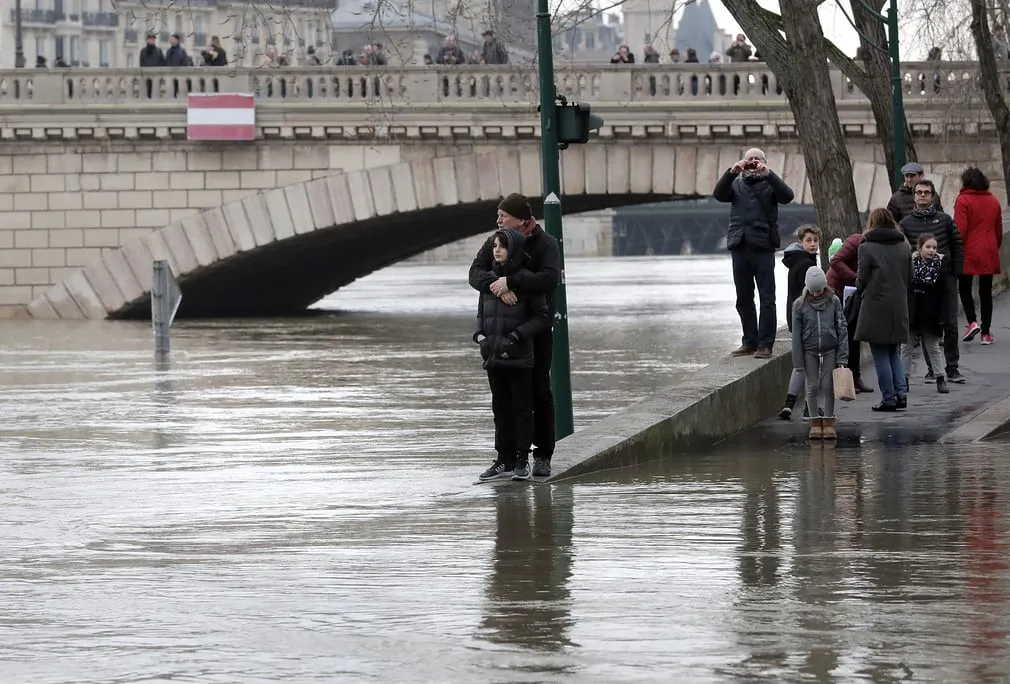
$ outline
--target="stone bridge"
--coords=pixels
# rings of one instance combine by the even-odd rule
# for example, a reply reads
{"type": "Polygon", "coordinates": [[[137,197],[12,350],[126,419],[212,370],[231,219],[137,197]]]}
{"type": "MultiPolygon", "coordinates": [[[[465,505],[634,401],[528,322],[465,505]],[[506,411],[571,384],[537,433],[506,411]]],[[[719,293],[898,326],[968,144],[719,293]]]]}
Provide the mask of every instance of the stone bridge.
{"type": "MultiPolygon", "coordinates": [[[[363,275],[430,248],[491,229],[495,204],[502,195],[517,189],[529,195],[538,196],[541,180],[536,146],[512,146],[489,151],[392,164],[326,176],[259,193],[193,215],[113,249],[34,298],[27,311],[36,318],[141,318],[148,317],[152,259],[167,259],[185,294],[180,316],[280,315],[298,312],[327,294],[363,275]]],[[[630,145],[597,143],[564,152],[563,183],[566,211],[577,212],[624,204],[709,195],[720,171],[741,157],[742,145],[630,145]]],[[[885,204],[890,194],[885,166],[871,162],[855,162],[854,175],[861,210],[885,204]]],[[[796,152],[771,151],[769,162],[797,192],[797,201],[811,201],[803,158],[796,152]]],[[[933,175],[946,204],[951,207],[960,182],[954,175],[933,175]]]]}
{"type": "MultiPolygon", "coordinates": [[[[183,315],[265,314],[294,312],[355,278],[426,249],[488,230],[497,196],[518,189],[534,197],[540,194],[536,84],[528,68],[431,68],[388,69],[170,70],[59,70],[0,72],[0,315],[28,310],[36,317],[145,317],[151,258],[167,256],[186,293],[183,315]],[[215,90],[257,92],[257,140],[249,143],[198,143],[185,141],[185,93],[215,90]]],[[[798,191],[805,186],[791,115],[771,73],[761,64],[669,65],[558,70],[558,88],[572,98],[590,102],[607,122],[592,143],[563,152],[565,213],[709,194],[719,167],[753,143],[768,149],[798,191]]],[[[937,173],[955,173],[966,159],[999,170],[992,126],[973,92],[973,65],[941,64],[940,89],[928,88],[931,65],[907,65],[908,119],[916,132],[919,157],[937,173]]],[[[877,167],[883,157],[866,100],[835,71],[839,116],[856,166],[862,204],[882,203],[887,181],[877,167]]]]}

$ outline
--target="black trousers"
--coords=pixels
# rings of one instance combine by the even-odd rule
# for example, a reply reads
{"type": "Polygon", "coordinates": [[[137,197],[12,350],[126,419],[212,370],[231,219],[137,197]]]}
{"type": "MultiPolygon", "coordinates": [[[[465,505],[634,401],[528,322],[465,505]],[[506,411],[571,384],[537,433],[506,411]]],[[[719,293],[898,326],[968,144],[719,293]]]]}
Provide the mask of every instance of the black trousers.
{"type": "MultiPolygon", "coordinates": [[[[944,275],[946,279],[946,306],[948,313],[947,319],[942,326],[942,345],[946,367],[945,374],[949,377],[953,371],[959,371],[960,343],[960,337],[958,329],[958,305],[959,283],[958,277],[950,273],[944,275]]],[[[928,371],[936,373],[928,358],[925,358],[928,371]]]]}
{"type": "MultiPolygon", "coordinates": [[[[993,275],[977,275],[978,281],[979,300],[981,312],[981,333],[990,335],[993,309],[992,288],[993,275]]],[[[972,289],[973,281],[976,276],[970,275],[960,275],[958,287],[961,303],[966,315],[967,323],[978,322],[972,289]]]]}
{"type": "Polygon", "coordinates": [[[848,351],[849,357],[848,367],[854,377],[860,377],[861,373],[860,369],[861,357],[861,353],[860,342],[854,339],[855,327],[850,325],[847,330],[848,332],[848,351]]]}
{"type": "Polygon", "coordinates": [[[772,348],[776,335],[775,274],[775,253],[771,251],[760,251],[742,247],[731,252],[734,284],[736,291],[736,307],[742,324],[742,346],[754,348],[772,348]],[[755,284],[758,291],[758,297],[760,304],[760,320],[755,306],[754,297],[755,284]]]}
{"type": "Polygon", "coordinates": [[[553,349],[553,333],[550,329],[533,338],[534,354],[534,365],[532,376],[534,423],[533,442],[536,447],[534,457],[550,460],[554,453],[556,437],[555,428],[555,413],[553,396],[551,386],[551,368],[553,349]]]}
{"type": "Polygon", "coordinates": [[[527,458],[533,440],[534,426],[534,408],[533,371],[529,369],[488,369],[487,374],[492,396],[492,407],[495,429],[495,447],[499,460],[509,468],[514,467],[517,455],[527,458]]]}

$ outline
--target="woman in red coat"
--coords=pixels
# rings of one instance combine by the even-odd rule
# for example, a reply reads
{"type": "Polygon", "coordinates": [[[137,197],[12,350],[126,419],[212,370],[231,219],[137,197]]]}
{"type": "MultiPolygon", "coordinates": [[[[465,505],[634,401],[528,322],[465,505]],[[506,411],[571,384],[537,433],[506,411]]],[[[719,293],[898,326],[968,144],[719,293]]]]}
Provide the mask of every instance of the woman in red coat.
{"type": "MultiPolygon", "coordinates": [[[[863,233],[855,233],[848,237],[831,260],[826,276],[829,286],[841,300],[844,294],[844,286],[855,287],[857,270],[858,250],[863,241],[863,233]]],[[[860,368],[860,343],[854,340],[855,326],[850,326],[848,331],[849,339],[849,359],[848,366],[853,376],[854,384],[857,393],[868,393],[874,390],[862,382],[860,368]]]]}
{"type": "Polygon", "coordinates": [[[999,252],[1003,236],[1002,213],[999,201],[989,190],[989,180],[977,167],[968,167],[961,175],[962,187],[954,205],[954,220],[961,234],[964,247],[964,268],[958,284],[960,298],[968,323],[962,340],[969,343],[981,332],[981,344],[988,345],[994,342],[991,332],[993,275],[999,273],[1001,269],[999,252]],[[978,277],[979,300],[981,312],[981,327],[978,322],[972,291],[974,276],[978,277]]]}

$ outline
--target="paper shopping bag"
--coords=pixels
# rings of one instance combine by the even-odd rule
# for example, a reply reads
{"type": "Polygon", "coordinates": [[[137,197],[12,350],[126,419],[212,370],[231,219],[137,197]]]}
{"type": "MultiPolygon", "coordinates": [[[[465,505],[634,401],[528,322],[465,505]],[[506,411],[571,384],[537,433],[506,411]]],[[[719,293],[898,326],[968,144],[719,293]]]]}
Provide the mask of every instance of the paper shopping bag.
{"type": "Polygon", "coordinates": [[[833,378],[834,392],[836,399],[844,401],[853,401],[856,397],[853,375],[850,369],[845,367],[833,369],[833,378]]]}

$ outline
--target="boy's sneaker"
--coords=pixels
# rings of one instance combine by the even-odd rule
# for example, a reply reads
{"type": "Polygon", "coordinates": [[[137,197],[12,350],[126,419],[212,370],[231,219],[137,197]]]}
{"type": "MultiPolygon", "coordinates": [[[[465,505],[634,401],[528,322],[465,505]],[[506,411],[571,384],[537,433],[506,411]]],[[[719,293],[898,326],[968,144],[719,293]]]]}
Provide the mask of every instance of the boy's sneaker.
{"type": "Polygon", "coordinates": [[[792,411],[793,411],[792,407],[785,405],[778,414],[778,417],[782,420],[791,420],[792,411]]]}
{"type": "Polygon", "coordinates": [[[933,371],[929,371],[924,377],[924,382],[927,384],[932,384],[936,382],[936,377],[933,371]]]}
{"type": "Polygon", "coordinates": [[[551,464],[550,460],[545,458],[535,457],[532,472],[532,476],[543,477],[548,477],[551,473],[551,464]]]}
{"type": "Polygon", "coordinates": [[[508,468],[506,464],[499,460],[486,470],[479,475],[479,481],[484,482],[512,477],[513,473],[513,470],[508,468]]]}
{"type": "Polygon", "coordinates": [[[949,389],[945,378],[941,377],[936,380],[937,389],[938,393],[945,394],[949,393],[949,389]]]}
{"type": "Polygon", "coordinates": [[[990,345],[994,343],[994,337],[990,334],[985,333],[981,335],[981,345],[990,345]]]}
{"type": "Polygon", "coordinates": [[[966,380],[961,374],[958,369],[951,369],[947,374],[947,379],[949,383],[965,384],[966,380]]]}
{"type": "Polygon", "coordinates": [[[531,476],[528,460],[523,460],[517,462],[511,474],[512,480],[529,480],[531,476]]]}
{"type": "Polygon", "coordinates": [[[962,338],[962,342],[969,342],[973,340],[981,331],[981,329],[977,322],[972,321],[968,324],[962,338]]]}

